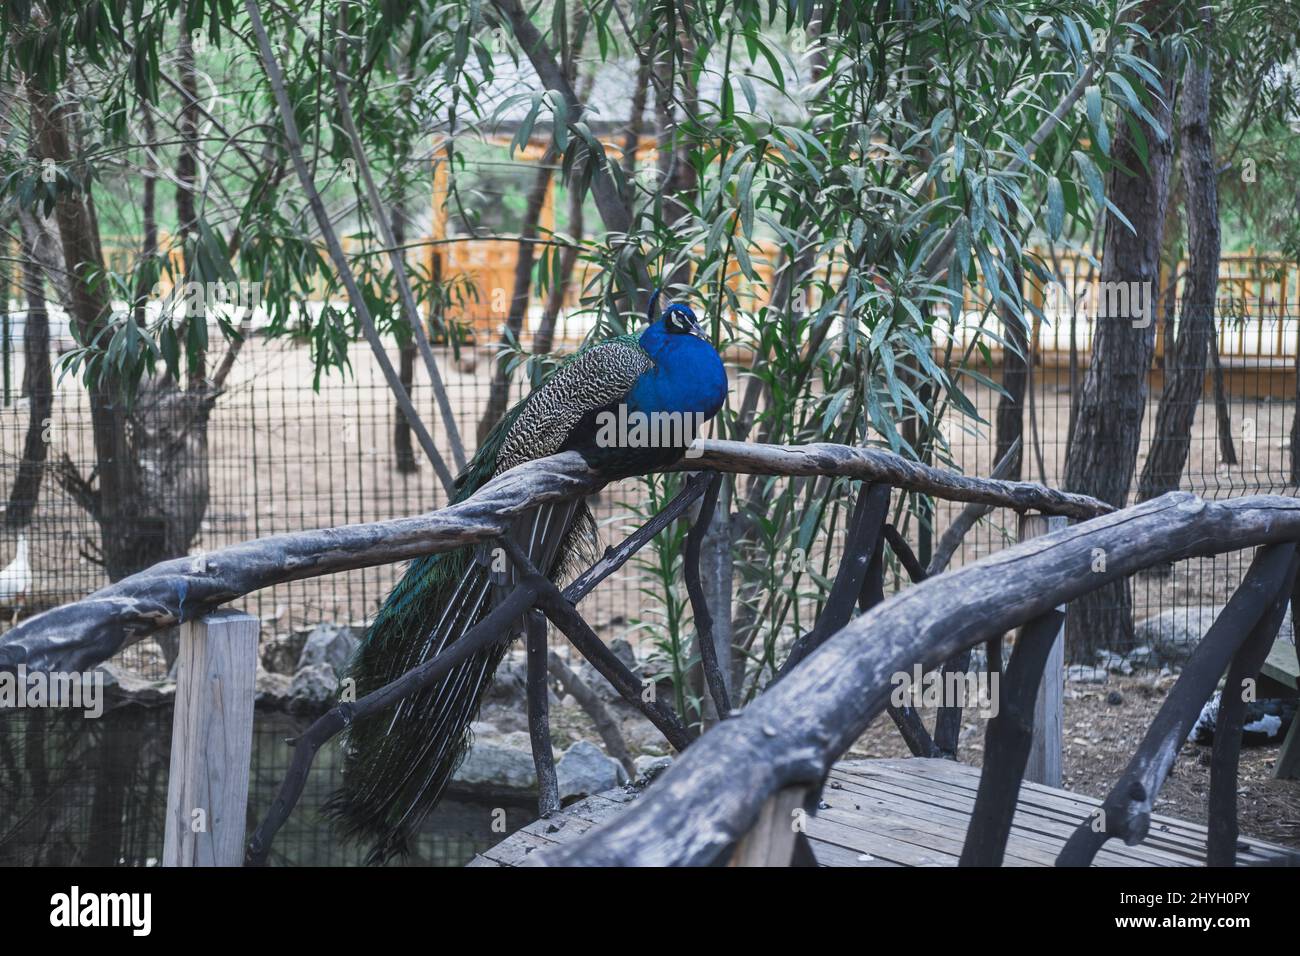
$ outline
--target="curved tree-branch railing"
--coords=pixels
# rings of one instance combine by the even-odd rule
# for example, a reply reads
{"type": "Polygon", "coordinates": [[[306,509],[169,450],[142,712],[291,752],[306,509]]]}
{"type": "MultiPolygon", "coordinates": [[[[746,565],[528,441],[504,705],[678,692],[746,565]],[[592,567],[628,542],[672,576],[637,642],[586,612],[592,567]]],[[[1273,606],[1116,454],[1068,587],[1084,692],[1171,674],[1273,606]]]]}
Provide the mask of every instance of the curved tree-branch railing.
{"type": "MultiPolygon", "coordinates": [[[[799,647],[796,661],[848,621],[855,601],[864,609],[881,599],[882,548],[886,539],[915,576],[921,569],[901,538],[883,523],[892,487],[982,505],[1087,518],[1113,510],[1102,502],[1029,483],[967,477],[912,462],[884,451],[835,445],[769,446],[715,440],[698,442],[677,469],[697,472],[673,501],[561,591],[538,571],[506,532],[516,517],[541,504],[598,490],[611,476],[594,474],[577,454],[564,454],[526,464],[491,481],[468,499],[421,517],[276,536],[158,565],[75,602],[29,619],[0,640],[0,669],[25,665],[30,669],[68,669],[89,667],[155,630],[209,613],[222,604],[272,584],[412,558],[492,539],[500,542],[518,567],[518,585],[491,614],[444,652],[360,700],[340,702],[312,724],[296,742],[291,765],[276,801],[249,843],[249,862],[265,863],[273,837],[296,805],[319,747],[352,723],[428,686],[475,650],[498,640],[521,615],[528,621],[530,735],[540,783],[539,810],[544,815],[558,808],[544,694],[541,617],[551,620],[582,655],[680,751],[692,743],[692,734],[669,706],[643,698],[641,683],[596,636],[573,606],[703,495],[704,501],[687,543],[687,584],[697,624],[708,632],[710,619],[699,578],[700,537],[716,501],[720,472],[797,476],[841,476],[864,481],[827,616],[799,647]]],[[[916,752],[929,751],[928,735],[913,710],[890,711],[916,752]]],[[[718,660],[704,654],[705,678],[719,715],[731,716],[718,660]]]]}
{"type": "MultiPolygon", "coordinates": [[[[610,480],[593,472],[577,453],[568,452],[522,465],[494,479],[466,500],[422,516],[272,536],[213,551],[201,556],[164,562],[101,589],[86,598],[31,617],[0,638],[0,669],[25,664],[32,670],[79,670],[105,660],[127,645],[157,631],[200,616],[256,590],[284,582],[402,561],[495,538],[507,529],[514,518],[541,504],[596,491],[610,480]]],[[[781,446],[707,440],[696,443],[699,453],[680,463],[681,470],[793,476],[831,475],[877,482],[948,499],[1086,518],[1109,509],[1093,498],[1052,490],[1036,484],[961,476],[912,462],[884,451],[827,444],[781,446]]]]}
{"type": "MultiPolygon", "coordinates": [[[[1153,801],[1195,717],[1227,667],[1230,680],[1253,676],[1277,630],[1286,601],[1295,600],[1296,542],[1300,541],[1300,499],[1263,495],[1210,504],[1188,493],[1177,492],[1019,544],[980,561],[909,587],[841,628],[733,719],[718,725],[692,745],[640,800],[612,821],[563,846],[533,856],[542,865],[707,865],[723,860],[754,825],[767,801],[788,806],[791,792],[815,792],[833,764],[886,706],[893,674],[909,671],[916,662],[929,669],[980,643],[1024,626],[1004,682],[1005,709],[989,725],[990,744],[962,863],[1000,862],[1028,747],[1027,721],[1055,627],[1057,606],[1142,569],[1167,562],[1263,546],[1237,593],[1194,653],[1096,821],[1084,821],[1060,855],[1058,865],[1086,865],[1110,837],[1135,845],[1146,836],[1153,801]]],[[[1236,749],[1240,743],[1226,727],[1212,757],[1211,801],[1227,818],[1211,825],[1207,861],[1228,864],[1235,858],[1236,749]]]]}

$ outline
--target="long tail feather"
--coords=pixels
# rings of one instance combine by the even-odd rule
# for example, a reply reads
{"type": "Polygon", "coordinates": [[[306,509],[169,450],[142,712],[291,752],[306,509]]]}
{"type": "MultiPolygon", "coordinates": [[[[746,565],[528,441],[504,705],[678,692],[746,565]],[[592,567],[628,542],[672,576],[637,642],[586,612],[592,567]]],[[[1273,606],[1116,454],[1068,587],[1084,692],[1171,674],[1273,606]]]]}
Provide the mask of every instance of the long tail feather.
{"type": "MultiPolygon", "coordinates": [[[[436,806],[471,742],[468,729],[517,628],[512,628],[501,640],[466,660],[433,686],[396,704],[391,710],[356,722],[347,734],[343,783],[325,807],[343,835],[372,843],[367,862],[379,863],[407,852],[411,838],[428,812],[436,806]]],[[[372,623],[350,669],[358,697],[377,689],[444,650],[480,621],[516,582],[514,572],[488,560],[481,549],[467,548],[414,561],[372,623]]],[[[522,517],[511,532],[536,565],[558,579],[594,538],[594,524],[587,508],[578,501],[543,507],[522,517]]]]}

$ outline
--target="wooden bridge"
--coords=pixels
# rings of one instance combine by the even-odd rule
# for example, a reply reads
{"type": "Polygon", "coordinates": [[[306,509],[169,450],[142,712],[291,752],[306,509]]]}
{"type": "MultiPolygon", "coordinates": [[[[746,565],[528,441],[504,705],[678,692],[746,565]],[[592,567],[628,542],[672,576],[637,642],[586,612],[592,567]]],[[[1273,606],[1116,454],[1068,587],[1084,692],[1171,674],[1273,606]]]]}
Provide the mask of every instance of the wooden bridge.
{"type": "MultiPolygon", "coordinates": [[[[834,765],[815,814],[808,814],[802,824],[815,865],[834,867],[957,866],[980,784],[980,770],[950,760],[919,758],[847,761],[834,765]]],[[[1025,782],[1021,788],[1003,862],[1010,866],[1052,866],[1075,829],[1095,816],[1102,801],[1060,789],[1025,782]]],[[[547,819],[536,820],[474,858],[470,867],[527,865],[537,851],[552,849],[571,842],[599,824],[610,821],[642,794],[637,788],[626,787],[585,798],[547,819]]],[[[1149,838],[1137,846],[1109,843],[1094,858],[1095,865],[1121,867],[1181,867],[1206,865],[1207,828],[1155,813],[1149,838]]],[[[1237,865],[1300,865],[1300,852],[1244,837],[1237,846],[1237,865]]]]}

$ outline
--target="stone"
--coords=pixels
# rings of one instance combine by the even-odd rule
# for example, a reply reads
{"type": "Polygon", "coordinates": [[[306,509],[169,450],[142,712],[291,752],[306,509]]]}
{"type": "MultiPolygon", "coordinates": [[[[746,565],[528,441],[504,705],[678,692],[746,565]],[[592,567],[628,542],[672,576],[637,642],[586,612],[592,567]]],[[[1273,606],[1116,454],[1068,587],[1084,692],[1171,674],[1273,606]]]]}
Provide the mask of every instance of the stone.
{"type": "MultiPolygon", "coordinates": [[[[1174,607],[1138,622],[1135,627],[1135,637],[1139,644],[1148,647],[1154,657],[1149,663],[1135,659],[1137,651],[1128,655],[1130,662],[1136,666],[1177,665],[1185,662],[1223,609],[1222,604],[1204,604],[1174,607]]],[[[1294,631],[1289,607],[1279,629],[1279,639],[1294,643],[1294,631]]]]}
{"type": "Polygon", "coordinates": [[[259,665],[255,678],[255,705],[275,709],[287,706],[291,691],[293,679],[288,675],[271,671],[259,665]]]}
{"type": "Polygon", "coordinates": [[[1077,664],[1066,667],[1066,681],[1081,683],[1105,683],[1108,678],[1108,673],[1104,668],[1077,664]]]}
{"type": "Polygon", "coordinates": [[[1124,656],[1109,650],[1099,650],[1097,654],[1098,666],[1111,673],[1118,673],[1126,676],[1133,674],[1133,667],[1124,656]]]}
{"type": "Polygon", "coordinates": [[[332,667],[326,663],[315,663],[302,668],[295,674],[289,687],[287,705],[288,710],[297,713],[319,712],[325,710],[334,703],[338,680],[332,667]]]}
{"type": "Polygon", "coordinates": [[[1132,667],[1139,669],[1151,668],[1157,666],[1158,658],[1152,647],[1144,644],[1134,648],[1130,651],[1126,658],[1132,667]]]}
{"type": "Polygon", "coordinates": [[[1124,698],[1121,692],[1117,690],[1111,690],[1107,695],[1106,700],[1107,704],[1113,706],[1121,706],[1124,702],[1124,698]]]}
{"type": "Polygon", "coordinates": [[[295,672],[306,641],[307,633],[300,631],[276,634],[263,640],[260,647],[260,662],[268,672],[292,676],[295,672]]]}
{"type": "Polygon", "coordinates": [[[331,667],[335,676],[341,679],[359,643],[359,638],[350,626],[322,623],[314,628],[307,636],[297,663],[297,670],[320,664],[326,664],[331,667]]]}
{"type": "Polygon", "coordinates": [[[494,793],[505,791],[536,791],[536,775],[527,733],[502,735],[486,734],[477,736],[469,752],[455,773],[453,779],[456,784],[479,791],[494,793]]]}
{"type": "Polygon", "coordinates": [[[671,756],[663,755],[642,754],[633,760],[636,777],[638,782],[649,782],[669,768],[674,760],[671,756]]]}
{"type": "Polygon", "coordinates": [[[484,703],[509,708],[523,709],[526,705],[526,660],[510,656],[503,660],[497,669],[493,680],[483,698],[484,703]]]}
{"type": "Polygon", "coordinates": [[[612,789],[626,780],[626,773],[618,762],[609,757],[593,743],[581,739],[569,747],[555,764],[561,799],[596,794],[612,789]]]}
{"type": "MultiPolygon", "coordinates": [[[[608,680],[587,661],[580,660],[570,665],[577,676],[605,702],[622,702],[623,698],[608,680]]],[[[643,662],[639,661],[631,645],[624,639],[618,638],[609,643],[609,650],[635,675],[639,677],[647,676],[648,672],[643,662]]]]}
{"type": "Polygon", "coordinates": [[[1171,608],[1155,616],[1146,618],[1135,626],[1135,639],[1137,643],[1151,646],[1155,652],[1158,662],[1180,664],[1187,660],[1222,609],[1224,605],[1189,605],[1171,608]]]}
{"type": "Polygon", "coordinates": [[[102,684],[105,695],[114,699],[148,704],[169,703],[175,699],[175,683],[173,679],[150,680],[128,668],[119,666],[110,662],[98,666],[94,672],[102,675],[102,684]]]}

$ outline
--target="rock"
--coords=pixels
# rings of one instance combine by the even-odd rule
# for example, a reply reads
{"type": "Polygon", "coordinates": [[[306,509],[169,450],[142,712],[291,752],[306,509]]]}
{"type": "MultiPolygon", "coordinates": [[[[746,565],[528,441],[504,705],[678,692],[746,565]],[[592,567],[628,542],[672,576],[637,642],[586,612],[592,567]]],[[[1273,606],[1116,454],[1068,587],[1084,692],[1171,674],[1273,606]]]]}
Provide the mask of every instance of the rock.
{"type": "Polygon", "coordinates": [[[614,788],[626,780],[626,774],[620,764],[606,755],[595,745],[587,741],[578,741],[569,747],[557,763],[556,769],[561,799],[591,795],[614,788]]]}
{"type": "Polygon", "coordinates": [[[1124,656],[1109,650],[1098,650],[1097,655],[1099,667],[1111,673],[1116,673],[1128,676],[1133,673],[1133,667],[1124,656]]]}
{"type": "Polygon", "coordinates": [[[307,632],[277,633],[262,642],[259,655],[262,666],[269,672],[291,676],[295,673],[307,638],[307,632]]]}
{"type": "Polygon", "coordinates": [[[1141,645],[1131,650],[1126,658],[1130,665],[1138,669],[1152,668],[1158,665],[1158,659],[1156,653],[1149,645],[1141,645]]]}
{"type": "Polygon", "coordinates": [[[359,638],[350,626],[322,623],[314,628],[307,636],[297,664],[297,670],[324,663],[331,667],[336,678],[341,678],[352,656],[359,644],[359,638]]]}
{"type": "Polygon", "coordinates": [[[288,675],[274,672],[259,666],[255,679],[255,704],[267,708],[281,708],[287,706],[293,681],[288,675]]]}
{"type": "Polygon", "coordinates": [[[666,755],[659,756],[644,754],[634,759],[634,767],[638,782],[649,782],[662,773],[673,763],[673,757],[666,755]]]}
{"type": "Polygon", "coordinates": [[[289,687],[286,705],[289,710],[296,713],[318,712],[327,709],[334,701],[338,680],[332,667],[326,663],[315,663],[302,668],[295,674],[289,687]]]}
{"type": "Polygon", "coordinates": [[[1190,605],[1182,607],[1175,607],[1140,622],[1135,626],[1135,638],[1138,643],[1152,646],[1159,662],[1179,664],[1185,662],[1222,609],[1223,605],[1190,605]]]}
{"type": "Polygon", "coordinates": [[[1124,702],[1124,696],[1117,690],[1111,690],[1107,695],[1106,700],[1107,704],[1113,706],[1121,706],[1124,702]]]}
{"type": "Polygon", "coordinates": [[[527,791],[536,789],[536,774],[526,733],[516,734],[499,735],[484,734],[477,736],[469,753],[452,778],[458,785],[480,791],[495,793],[511,790],[527,791]]]}
{"type": "MultiPolygon", "coordinates": [[[[1156,666],[1162,664],[1180,664],[1185,662],[1225,606],[1218,604],[1204,604],[1173,608],[1138,622],[1135,628],[1135,636],[1138,643],[1150,649],[1153,660],[1140,660],[1141,647],[1128,655],[1130,663],[1136,666],[1156,666]]],[[[1279,637],[1288,642],[1294,642],[1294,631],[1289,607],[1279,629],[1279,637]]]]}
{"type": "Polygon", "coordinates": [[[495,676],[483,699],[485,705],[490,704],[508,708],[518,709],[522,713],[526,703],[526,661],[512,657],[505,658],[497,669],[495,676]]]}
{"type": "MultiPolygon", "coordinates": [[[[573,668],[578,677],[606,702],[621,702],[623,698],[608,680],[584,660],[573,668]]],[[[635,675],[644,676],[646,672],[641,662],[637,660],[635,653],[627,641],[620,638],[610,642],[609,649],[635,675]]]]}
{"type": "Polygon", "coordinates": [[[100,674],[104,694],[116,700],[124,700],[148,704],[169,703],[175,699],[175,683],[172,679],[150,680],[130,669],[108,662],[97,667],[93,673],[100,674]]]}
{"type": "Polygon", "coordinates": [[[1104,668],[1077,664],[1066,667],[1066,681],[1081,683],[1105,683],[1108,678],[1108,673],[1104,668]]]}
{"type": "Polygon", "coordinates": [[[610,651],[634,673],[638,672],[639,665],[634,651],[630,644],[624,639],[618,638],[610,643],[609,647],[610,651]]]}

